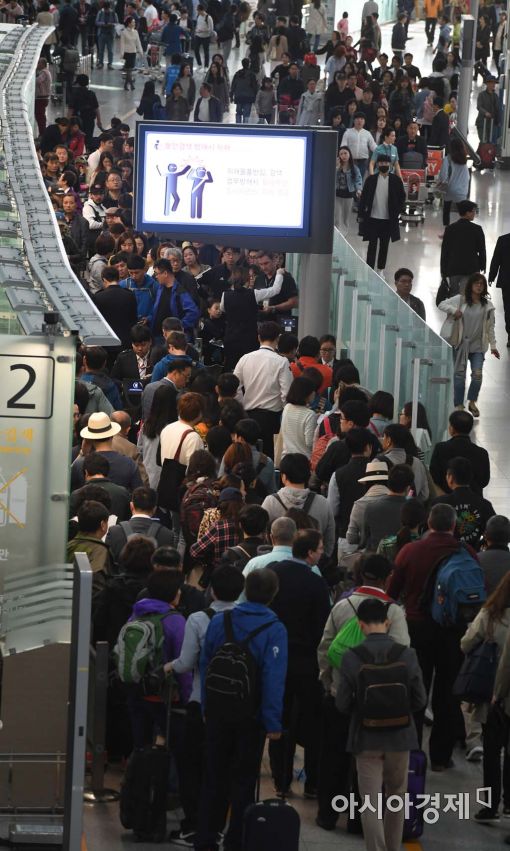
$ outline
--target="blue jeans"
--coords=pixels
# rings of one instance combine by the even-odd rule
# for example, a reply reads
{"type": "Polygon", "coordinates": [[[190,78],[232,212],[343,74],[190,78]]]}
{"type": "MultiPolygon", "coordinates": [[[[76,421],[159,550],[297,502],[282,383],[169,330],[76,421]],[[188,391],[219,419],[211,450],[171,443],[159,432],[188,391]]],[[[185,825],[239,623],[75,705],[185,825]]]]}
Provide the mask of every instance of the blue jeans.
{"type": "Polygon", "coordinates": [[[98,34],[98,60],[99,64],[103,64],[104,60],[104,53],[106,47],[108,58],[108,64],[113,64],[113,51],[114,35],[111,33],[104,33],[100,31],[98,34]]]}
{"type": "Polygon", "coordinates": [[[252,104],[251,102],[247,103],[236,103],[236,123],[247,123],[249,120],[251,114],[252,104]]]}
{"type": "MultiPolygon", "coordinates": [[[[468,357],[471,367],[471,380],[467,397],[468,401],[476,402],[479,394],[482,382],[482,373],[484,360],[485,356],[483,352],[469,353],[468,357]]],[[[454,405],[456,406],[464,403],[465,386],[467,366],[462,371],[454,373],[454,405]]],[[[454,358],[456,353],[454,350],[454,358]]]]}

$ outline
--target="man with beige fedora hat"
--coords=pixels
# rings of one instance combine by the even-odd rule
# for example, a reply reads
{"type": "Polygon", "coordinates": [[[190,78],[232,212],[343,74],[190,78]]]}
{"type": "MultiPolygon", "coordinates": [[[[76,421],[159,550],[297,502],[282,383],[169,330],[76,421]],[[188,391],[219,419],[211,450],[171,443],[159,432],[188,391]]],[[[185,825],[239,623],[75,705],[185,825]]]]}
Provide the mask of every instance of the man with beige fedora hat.
{"type": "Polygon", "coordinates": [[[109,472],[109,479],[113,482],[124,487],[131,492],[137,487],[143,486],[142,480],[136,464],[131,458],[113,450],[113,437],[121,432],[121,427],[118,423],[112,422],[109,416],[103,412],[98,412],[90,415],[87,426],[79,432],[84,441],[81,452],[71,466],[71,491],[83,486],[84,482],[83,464],[84,456],[88,451],[103,452],[110,465],[109,472]]]}
{"type": "Polygon", "coordinates": [[[365,475],[358,480],[361,483],[368,483],[369,486],[364,496],[355,501],[352,509],[347,532],[347,543],[357,545],[358,549],[362,549],[365,543],[364,538],[364,517],[366,506],[373,501],[382,497],[388,494],[389,490],[387,486],[388,476],[388,467],[385,461],[377,460],[372,460],[367,465],[365,475]]]}

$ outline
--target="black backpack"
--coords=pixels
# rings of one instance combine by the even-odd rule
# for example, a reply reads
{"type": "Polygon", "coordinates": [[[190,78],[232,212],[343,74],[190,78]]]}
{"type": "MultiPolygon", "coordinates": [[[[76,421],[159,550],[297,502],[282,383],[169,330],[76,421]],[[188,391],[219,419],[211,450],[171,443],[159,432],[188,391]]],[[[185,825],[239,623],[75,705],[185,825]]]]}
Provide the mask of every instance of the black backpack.
{"type": "Polygon", "coordinates": [[[226,611],[223,616],[224,620],[225,642],[218,648],[207,669],[205,680],[206,708],[207,717],[215,718],[224,721],[237,723],[255,718],[260,704],[260,672],[256,661],[249,647],[250,641],[277,621],[277,618],[267,621],[249,634],[242,642],[234,639],[231,611],[226,611]]]}
{"type": "Polygon", "coordinates": [[[373,731],[396,730],[408,727],[411,721],[411,715],[409,691],[409,672],[407,664],[399,659],[406,648],[399,644],[394,644],[383,661],[377,661],[371,651],[363,643],[350,649],[358,656],[362,663],[358,676],[357,691],[357,703],[362,727],[373,731]]]}

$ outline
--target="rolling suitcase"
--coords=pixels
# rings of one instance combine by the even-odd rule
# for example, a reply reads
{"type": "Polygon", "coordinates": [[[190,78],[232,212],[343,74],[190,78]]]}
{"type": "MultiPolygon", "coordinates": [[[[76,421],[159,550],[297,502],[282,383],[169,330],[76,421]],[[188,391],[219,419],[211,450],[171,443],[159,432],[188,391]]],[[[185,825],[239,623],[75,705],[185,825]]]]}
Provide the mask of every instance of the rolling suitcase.
{"type": "MultiPolygon", "coordinates": [[[[129,757],[120,791],[120,819],[122,826],[133,831],[135,841],[159,843],[166,839],[167,831],[167,799],[171,761],[171,757],[168,747],[171,710],[171,700],[167,705],[166,732],[166,745],[134,749],[129,757]]],[[[171,692],[171,684],[169,684],[169,695],[171,692]]]]}
{"type": "Polygon", "coordinates": [[[492,142],[493,130],[493,119],[489,121],[485,120],[483,130],[483,135],[484,141],[481,142],[477,150],[477,152],[481,160],[481,164],[477,167],[480,169],[493,169],[495,166],[497,151],[496,145],[492,142]]]}
{"type": "Polygon", "coordinates": [[[415,750],[410,752],[408,775],[408,793],[412,805],[409,812],[409,818],[405,818],[403,832],[403,840],[405,841],[418,839],[422,835],[424,826],[423,809],[416,809],[417,796],[425,794],[425,788],[427,764],[427,758],[424,752],[420,750],[415,750]]]}
{"type": "MultiPolygon", "coordinates": [[[[296,810],[283,798],[260,800],[248,806],[244,813],[242,851],[299,851],[300,823],[300,817],[296,810]]],[[[259,775],[256,794],[258,800],[260,793],[260,775],[259,775]]],[[[284,754],[282,762],[285,772],[286,759],[284,754]]],[[[287,734],[283,735],[288,743],[287,734]]],[[[286,782],[282,782],[283,789],[286,782]]]]}

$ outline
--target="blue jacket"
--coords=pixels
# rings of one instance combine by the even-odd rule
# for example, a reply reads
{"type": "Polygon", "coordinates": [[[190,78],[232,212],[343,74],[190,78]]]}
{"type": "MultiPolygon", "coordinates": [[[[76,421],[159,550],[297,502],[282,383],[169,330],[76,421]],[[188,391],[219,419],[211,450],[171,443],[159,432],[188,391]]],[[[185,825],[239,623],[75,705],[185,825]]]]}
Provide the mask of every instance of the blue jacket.
{"type": "MultiPolygon", "coordinates": [[[[241,640],[263,623],[274,622],[271,626],[255,637],[250,643],[250,648],[261,671],[262,695],[260,717],[266,732],[280,732],[282,728],[283,701],[287,669],[287,633],[285,627],[266,606],[257,603],[243,602],[232,609],[233,632],[236,639],[241,640]]],[[[214,615],[207,631],[200,660],[200,668],[202,691],[202,708],[205,713],[205,675],[210,662],[218,649],[225,642],[224,621],[223,614],[214,615]]]]}
{"type": "MultiPolygon", "coordinates": [[[[345,172],[348,191],[354,193],[361,192],[362,188],[362,180],[360,170],[355,164],[353,169],[349,169],[345,172]],[[354,178],[352,173],[353,170],[354,170],[354,178]]],[[[338,170],[337,171],[337,186],[338,184],[338,170]]]]}
{"type": "MultiPolygon", "coordinates": [[[[165,46],[165,55],[181,54],[182,50],[180,38],[190,35],[183,28],[176,24],[168,23],[163,29],[161,36],[161,41],[165,46]]],[[[178,71],[180,70],[179,66],[176,66],[178,71]]]]}
{"type": "Polygon", "coordinates": [[[145,274],[142,285],[139,287],[131,276],[119,282],[121,287],[132,291],[136,297],[138,318],[143,319],[145,318],[152,322],[152,318],[155,298],[155,292],[156,282],[150,275],[145,274]]]}
{"type": "Polygon", "coordinates": [[[80,377],[80,381],[94,384],[100,388],[107,399],[113,407],[113,411],[118,411],[123,409],[123,404],[118,387],[115,381],[105,374],[91,373],[83,373],[80,377]]]}
{"type": "MultiPolygon", "coordinates": [[[[192,359],[187,356],[167,354],[155,366],[153,370],[150,383],[157,381],[159,381],[167,376],[169,365],[175,360],[188,362],[190,366],[193,365],[192,359]]],[[[201,367],[202,365],[198,363],[196,366],[201,367]]]]}
{"type": "MultiPolygon", "coordinates": [[[[200,311],[193,299],[177,280],[171,289],[170,310],[170,315],[181,320],[184,330],[189,336],[193,336],[193,329],[198,323],[200,316],[200,311]]],[[[154,325],[157,315],[159,305],[164,287],[158,283],[155,299],[152,318],[151,329],[154,330],[154,325]]]]}

